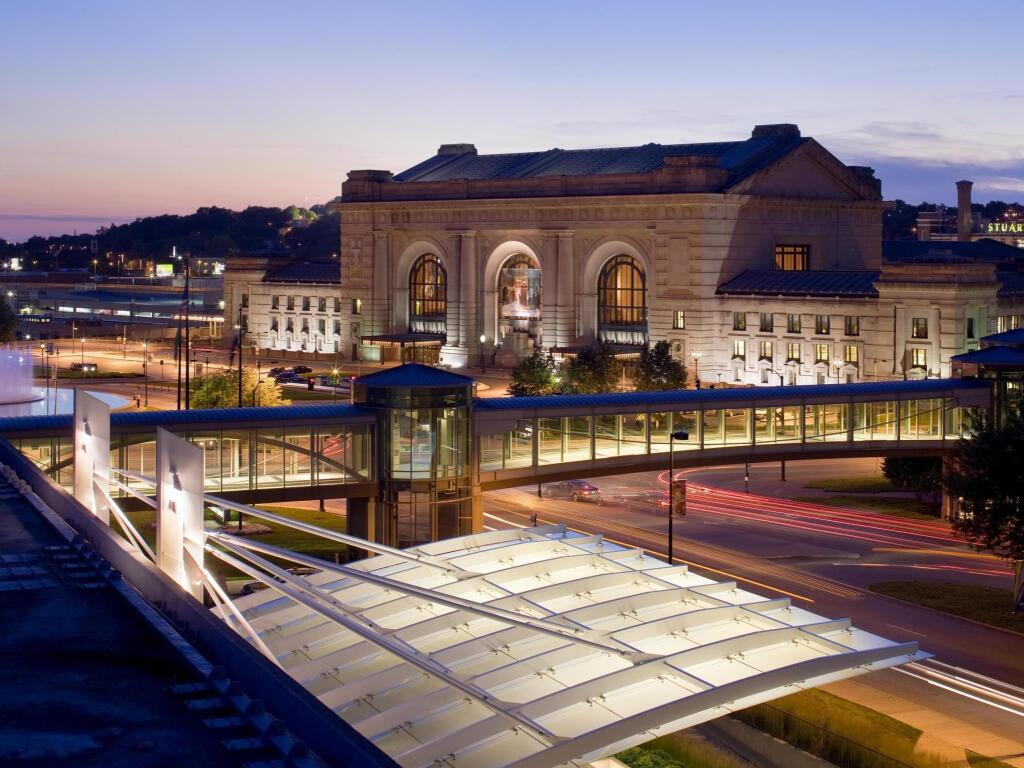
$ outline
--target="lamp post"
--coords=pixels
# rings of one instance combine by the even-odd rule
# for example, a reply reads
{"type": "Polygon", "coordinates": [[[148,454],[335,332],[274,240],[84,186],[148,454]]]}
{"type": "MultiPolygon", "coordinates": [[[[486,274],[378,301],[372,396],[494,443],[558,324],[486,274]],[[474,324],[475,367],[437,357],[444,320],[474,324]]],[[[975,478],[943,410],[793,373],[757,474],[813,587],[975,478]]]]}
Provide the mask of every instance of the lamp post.
{"type": "Polygon", "coordinates": [[[673,527],[675,492],[674,465],[674,440],[681,440],[685,441],[689,439],[689,433],[683,430],[678,430],[670,433],[669,438],[670,442],[669,461],[669,493],[668,534],[668,543],[667,552],[669,565],[673,564],[673,548],[674,532],[673,527]]]}
{"type": "Polygon", "coordinates": [[[691,356],[694,361],[695,369],[695,388],[700,389],[699,360],[701,359],[702,353],[699,351],[692,351],[691,356]]]}
{"type": "Polygon", "coordinates": [[[336,366],[331,370],[332,376],[333,402],[337,404],[337,393],[339,370],[336,366]]]}
{"type": "Polygon", "coordinates": [[[238,313],[239,317],[239,322],[235,324],[236,338],[238,353],[238,370],[237,393],[237,399],[238,407],[242,407],[243,389],[243,350],[241,340],[241,306],[238,313]]]}
{"type": "Polygon", "coordinates": [[[81,354],[80,361],[84,366],[84,351],[86,339],[85,337],[80,337],[81,347],[81,354]]]}
{"type": "Polygon", "coordinates": [[[841,372],[841,368],[843,364],[843,360],[836,358],[831,362],[835,368],[836,372],[837,383],[841,383],[841,378],[840,380],[841,372]]]}
{"type": "Polygon", "coordinates": [[[479,338],[480,348],[480,364],[481,372],[486,373],[484,353],[484,346],[486,342],[486,334],[481,334],[479,338]]]}
{"type": "Polygon", "coordinates": [[[144,404],[148,407],[148,341],[142,341],[143,359],[144,390],[144,404]]]}

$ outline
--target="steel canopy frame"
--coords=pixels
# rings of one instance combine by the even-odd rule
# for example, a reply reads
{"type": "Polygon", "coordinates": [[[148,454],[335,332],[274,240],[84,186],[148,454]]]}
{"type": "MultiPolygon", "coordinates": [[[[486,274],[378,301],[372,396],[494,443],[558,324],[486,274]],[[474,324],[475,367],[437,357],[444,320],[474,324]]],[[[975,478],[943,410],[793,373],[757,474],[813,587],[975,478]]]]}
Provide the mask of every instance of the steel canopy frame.
{"type": "Polygon", "coordinates": [[[555,525],[531,529],[491,532],[451,539],[339,566],[292,553],[290,559],[322,570],[304,578],[282,571],[252,551],[283,558],[286,553],[225,534],[210,537],[209,547],[222,546],[232,558],[246,557],[247,570],[273,588],[237,599],[237,607],[287,672],[404,767],[539,768],[585,764],[638,743],[801,688],[923,658],[915,643],[895,643],[850,626],[849,620],[828,620],[779,598],[769,599],[593,536],[580,536],[555,525]]]}

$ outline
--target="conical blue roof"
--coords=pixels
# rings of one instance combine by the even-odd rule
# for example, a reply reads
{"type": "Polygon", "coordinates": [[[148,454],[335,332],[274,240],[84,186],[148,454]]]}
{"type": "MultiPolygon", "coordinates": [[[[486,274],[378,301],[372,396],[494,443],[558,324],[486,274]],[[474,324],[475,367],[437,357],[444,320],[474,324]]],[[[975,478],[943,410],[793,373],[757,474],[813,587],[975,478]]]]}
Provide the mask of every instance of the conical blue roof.
{"type": "Polygon", "coordinates": [[[417,363],[408,363],[399,366],[363,376],[356,380],[356,384],[375,388],[386,387],[415,387],[424,388],[463,387],[470,386],[474,383],[474,379],[429,366],[417,363]]]}

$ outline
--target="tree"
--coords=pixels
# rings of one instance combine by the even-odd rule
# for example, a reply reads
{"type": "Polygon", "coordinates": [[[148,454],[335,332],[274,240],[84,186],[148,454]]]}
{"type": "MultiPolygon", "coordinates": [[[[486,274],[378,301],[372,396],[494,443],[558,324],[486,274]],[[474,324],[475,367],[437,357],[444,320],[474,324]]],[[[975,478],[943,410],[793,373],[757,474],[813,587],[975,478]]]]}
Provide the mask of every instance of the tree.
{"type": "Polygon", "coordinates": [[[882,474],[897,488],[914,491],[919,498],[928,495],[937,496],[942,490],[942,460],[937,457],[884,457],[882,464],[882,474]]]}
{"type": "Polygon", "coordinates": [[[556,376],[557,366],[551,354],[546,355],[539,349],[535,349],[531,356],[521,361],[513,370],[511,374],[512,383],[508,388],[509,394],[513,396],[524,396],[547,395],[555,391],[557,381],[556,376]]]}
{"type": "MultiPolygon", "coordinates": [[[[237,407],[238,403],[238,370],[211,374],[193,379],[190,386],[190,405],[196,409],[237,407]]],[[[259,381],[257,373],[253,368],[243,368],[242,383],[242,406],[273,406],[286,404],[290,402],[283,398],[280,386],[272,380],[259,381]]]]}
{"type": "Polygon", "coordinates": [[[0,342],[10,342],[14,340],[16,331],[17,321],[17,317],[4,297],[0,295],[0,342]]]}
{"type": "Polygon", "coordinates": [[[989,416],[977,418],[971,426],[971,435],[958,441],[952,464],[952,471],[947,473],[943,482],[945,491],[958,501],[958,512],[953,521],[953,531],[978,550],[987,550],[1000,557],[1012,560],[1024,560],[1024,471],[1024,420],[1018,412],[1006,413],[1001,425],[996,425],[989,416]]]}
{"type": "Polygon", "coordinates": [[[658,391],[682,389],[686,386],[687,374],[684,365],[672,356],[669,343],[666,339],[656,342],[653,348],[641,350],[640,359],[634,377],[634,385],[637,390],[644,391],[658,391]]]}
{"type": "Polygon", "coordinates": [[[601,344],[582,350],[562,366],[562,382],[561,391],[567,393],[599,393],[615,391],[619,376],[619,366],[611,350],[601,344]]]}

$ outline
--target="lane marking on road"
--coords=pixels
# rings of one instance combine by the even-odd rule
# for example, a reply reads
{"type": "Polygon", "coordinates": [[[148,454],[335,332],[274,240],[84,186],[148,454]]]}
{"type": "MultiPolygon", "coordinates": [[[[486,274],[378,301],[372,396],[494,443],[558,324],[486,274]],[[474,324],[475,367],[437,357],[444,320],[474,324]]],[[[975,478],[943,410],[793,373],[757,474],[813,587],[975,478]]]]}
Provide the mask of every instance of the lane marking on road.
{"type": "Polygon", "coordinates": [[[1024,718],[1024,699],[1007,695],[986,686],[971,683],[955,676],[945,674],[937,670],[926,668],[915,662],[911,662],[903,667],[894,667],[895,671],[909,676],[931,685],[1022,718],[1024,718]],[[1003,704],[984,697],[986,695],[1004,701],[1008,701],[1022,707],[1021,709],[1003,704]],[[977,691],[983,694],[971,693],[970,690],[977,691]]]}
{"type": "Polygon", "coordinates": [[[920,637],[925,638],[927,637],[927,635],[901,626],[887,623],[886,626],[920,637]]]}
{"type": "Polygon", "coordinates": [[[920,548],[884,547],[874,547],[871,551],[880,552],[893,552],[909,554],[911,553],[920,554],[931,554],[954,557],[976,559],[999,562],[1006,562],[991,554],[940,548],[920,548]]]}

